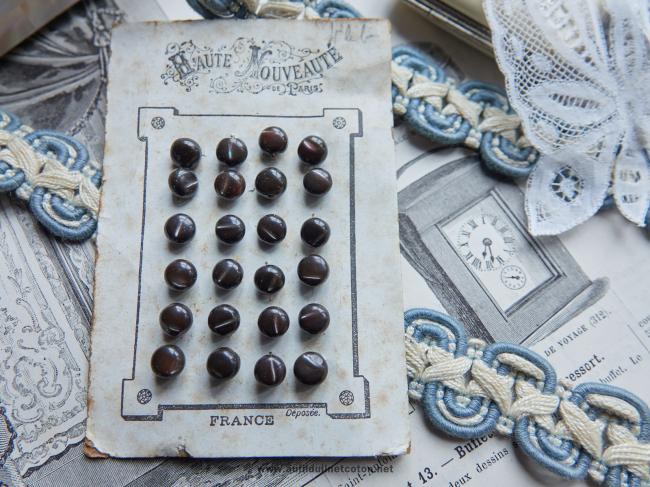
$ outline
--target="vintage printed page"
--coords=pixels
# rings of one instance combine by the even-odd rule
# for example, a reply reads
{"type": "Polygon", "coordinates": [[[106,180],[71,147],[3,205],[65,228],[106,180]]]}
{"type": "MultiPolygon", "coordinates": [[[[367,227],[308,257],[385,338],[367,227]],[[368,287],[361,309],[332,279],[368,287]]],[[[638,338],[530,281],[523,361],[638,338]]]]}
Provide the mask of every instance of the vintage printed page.
{"type": "Polygon", "coordinates": [[[255,21],[127,24],[114,30],[109,81],[107,133],[96,276],[87,440],[89,454],[122,457],[181,456],[204,457],[271,456],[368,456],[405,453],[409,447],[402,336],[398,324],[402,314],[396,194],[391,133],[389,24],[382,20],[305,22],[255,21]],[[203,155],[196,171],[200,190],[190,201],[173,200],[167,180],[173,167],[168,148],[178,137],[190,137],[200,143],[203,155]],[[215,153],[217,142],[234,134],[248,145],[249,157],[238,169],[247,182],[247,190],[236,200],[219,199],[212,186],[220,169],[215,153]],[[326,141],[328,154],[321,166],[332,174],[333,187],[325,197],[315,198],[304,193],[303,175],[310,168],[295,153],[301,140],[314,133],[326,141]],[[189,332],[174,340],[164,335],[157,321],[162,308],[175,301],[188,305],[195,319],[189,332]],[[324,383],[310,387],[298,382],[292,371],[297,356],[312,350],[324,356],[330,370],[324,383]],[[220,346],[228,346],[241,356],[241,371],[231,380],[213,380],[206,370],[206,358],[220,346]],[[179,377],[159,379],[150,365],[155,349],[172,343],[183,350],[186,365],[179,377]],[[179,257],[194,263],[199,274],[195,286],[181,294],[168,290],[163,275],[167,265],[179,257]],[[166,219],[182,210],[196,220],[196,237],[182,248],[171,246],[162,232],[166,219]],[[225,303],[234,306],[241,315],[240,329],[226,337],[217,337],[206,325],[211,308],[225,303]],[[300,282],[295,271],[301,258],[317,252],[330,264],[326,283],[312,288],[300,282]],[[315,301],[328,308],[332,322],[324,333],[308,337],[296,320],[302,307],[315,301]],[[255,380],[256,361],[270,352],[286,362],[287,378],[277,387],[265,387],[255,380]],[[266,213],[278,214],[287,222],[287,238],[273,247],[259,243],[255,230],[258,220],[266,213]],[[258,316],[270,305],[287,311],[292,324],[284,336],[268,339],[257,328],[258,316]],[[214,236],[215,221],[229,213],[239,216],[249,228],[242,241],[232,246],[220,244],[214,236]],[[286,174],[286,192],[273,201],[255,193],[256,176],[272,165],[286,174]],[[228,257],[243,266],[244,280],[230,292],[214,286],[213,266],[228,257]],[[253,273],[266,263],[278,266],[286,276],[285,286],[276,294],[260,294],[253,282],[253,273]],[[327,221],[332,235],[325,245],[312,250],[300,241],[302,223],[315,215],[327,221]],[[279,126],[288,134],[289,149],[271,159],[263,155],[256,140],[267,126],[279,126]]]}
{"type": "MultiPolygon", "coordinates": [[[[553,298],[560,309],[553,317],[544,319],[542,306],[539,316],[531,315],[526,322],[496,323],[483,319],[468,333],[503,339],[506,334],[528,329],[517,341],[530,342],[528,336],[536,337],[529,346],[556,367],[559,378],[570,384],[593,382],[615,385],[630,390],[646,401],[650,401],[650,392],[646,386],[650,354],[650,323],[647,300],[649,265],[637,258],[648,244],[644,231],[627,224],[613,211],[598,215],[593,220],[559,239],[548,237],[529,240],[519,251],[517,266],[531,279],[535,260],[524,249],[533,248],[541,255],[557,246],[563,252],[555,254],[562,264],[565,278],[582,282],[573,293],[553,298]]],[[[320,471],[307,485],[348,487],[363,486],[446,486],[453,487],[478,485],[531,486],[544,485],[581,486],[585,482],[560,479],[529,460],[510,439],[495,435],[469,440],[449,438],[432,428],[420,406],[413,402],[411,412],[412,452],[406,457],[386,457],[371,461],[343,460],[320,471]]],[[[397,149],[397,168],[401,215],[412,214],[414,207],[405,206],[406,196],[415,186],[423,199],[429,191],[440,195],[442,187],[434,185],[424,189],[421,183],[432,175],[457,171],[463,178],[451,178],[445,182],[457,193],[472,191],[473,185],[468,176],[479,163],[468,150],[435,148],[402,126],[393,131],[397,149]]],[[[428,307],[459,317],[463,312],[462,306],[442,305],[445,294],[436,281],[431,262],[424,259],[414,262],[409,255],[413,240],[402,230],[400,237],[402,243],[405,308],[428,307]]],[[[503,303],[513,291],[500,280],[495,284],[484,278],[484,287],[463,289],[463,297],[469,306],[477,306],[488,292],[503,303]]],[[[450,257],[428,235],[426,224],[419,239],[436,260],[450,257]]],[[[452,201],[438,199],[436,203],[454,213],[452,201]]],[[[486,176],[481,182],[503,188],[497,179],[486,176]]],[[[521,286],[528,300],[536,298],[531,288],[521,286]]],[[[510,185],[514,195],[522,194],[516,186],[510,185]]],[[[427,213],[433,218],[436,209],[430,207],[427,213]]],[[[275,472],[287,471],[287,467],[278,467],[275,472]]],[[[511,208],[517,211],[514,199],[511,208]]],[[[514,230],[515,218],[510,224],[514,230]]]]}
{"type": "MultiPolygon", "coordinates": [[[[167,485],[190,486],[200,485],[355,486],[423,486],[476,485],[491,486],[588,485],[582,482],[562,481],[535,467],[507,438],[461,441],[448,438],[431,429],[420,407],[414,404],[410,411],[412,449],[410,455],[367,460],[245,459],[218,461],[190,459],[88,460],[82,452],[86,413],[83,399],[74,405],[74,397],[85,398],[86,380],[73,381],[69,378],[86,376],[92,302],[94,243],[69,244],[48,236],[25,209],[3,194],[0,209],[1,258],[7,293],[0,295],[0,310],[9,316],[5,326],[6,355],[2,360],[11,370],[6,381],[8,391],[22,391],[2,395],[0,413],[0,481],[6,485],[44,487],[102,485],[167,485]],[[41,378],[59,386],[56,396],[42,386],[41,378]],[[69,394],[70,399],[64,409],[49,408],[69,394]],[[54,341],[39,341],[38,334],[56,337],[54,341]],[[52,367],[58,361],[65,356],[66,368],[52,367]],[[34,398],[26,410],[25,395],[34,398]],[[64,432],[61,428],[66,421],[71,426],[64,432]]],[[[51,24],[45,34],[47,49],[41,39],[21,44],[21,53],[4,55],[0,69],[0,104],[33,126],[65,131],[86,143],[98,161],[103,156],[104,70],[108,46],[103,42],[115,21],[131,22],[153,18],[185,19],[199,17],[183,0],[134,1],[86,0],[51,24]],[[73,69],[60,63],[62,49],[77,68],[81,62],[90,74],[81,80],[66,75],[73,69]],[[65,83],[51,83],[52,72],[65,77],[65,83]],[[73,103],[67,94],[76,89],[73,103]]],[[[614,211],[602,213],[559,239],[592,283],[606,276],[609,282],[608,295],[561,327],[534,348],[541,354],[551,346],[561,351],[548,356],[562,375],[581,375],[578,380],[600,381],[613,377],[611,384],[622,385],[643,396],[647,380],[635,378],[636,372],[646,377],[650,361],[636,349],[647,340],[650,327],[648,244],[647,230],[635,228],[614,211]],[[588,319],[615,304],[607,320],[588,319]],[[601,342],[608,328],[616,338],[601,342]],[[583,324],[591,322],[588,333],[580,333],[583,324]]],[[[388,17],[392,23],[392,45],[415,41],[441,59],[446,69],[459,77],[499,83],[500,75],[493,61],[435,27],[406,6],[393,0],[354,0],[349,2],[366,16],[388,17]]],[[[472,155],[467,151],[437,150],[428,142],[399,127],[395,133],[400,191],[444,164],[472,155]]],[[[404,257],[403,266],[405,307],[426,306],[447,312],[421,274],[404,257]]]]}

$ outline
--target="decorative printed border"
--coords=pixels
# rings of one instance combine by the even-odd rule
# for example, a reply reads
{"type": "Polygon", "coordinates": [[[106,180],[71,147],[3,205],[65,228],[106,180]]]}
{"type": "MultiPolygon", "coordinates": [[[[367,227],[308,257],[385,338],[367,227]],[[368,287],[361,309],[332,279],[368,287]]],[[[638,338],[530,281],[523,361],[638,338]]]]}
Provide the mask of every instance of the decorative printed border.
{"type": "Polygon", "coordinates": [[[138,289],[136,319],[135,340],[133,350],[133,363],[131,377],[122,379],[121,405],[121,417],[127,421],[162,421],[164,410],[200,410],[223,409],[277,409],[300,408],[327,408],[327,402],[269,403],[195,404],[190,405],[168,404],[159,404],[155,415],[125,415],[124,409],[125,381],[134,381],[138,340],[138,332],[140,324],[140,313],[142,278],[142,267],[144,248],[144,238],[146,215],[148,161],[148,137],[140,135],[141,119],[141,110],[146,109],[173,110],[174,116],[197,117],[239,117],[262,118],[323,118],[327,110],[348,110],[357,112],[359,131],[349,135],[350,169],[350,242],[351,276],[352,347],[353,373],[353,378],[362,378],[364,382],[364,413],[325,413],[333,419],[367,419],[371,417],[369,383],[365,376],[359,373],[357,311],[356,254],[356,219],[355,196],[355,138],[364,136],[362,111],[357,108],[341,108],[331,107],[323,108],[320,115],[299,116],[279,115],[206,114],[181,114],[176,107],[154,107],[140,106],[138,110],[138,139],[145,143],[144,178],[142,208],[142,221],[140,239],[140,248],[138,278],[138,289]]]}

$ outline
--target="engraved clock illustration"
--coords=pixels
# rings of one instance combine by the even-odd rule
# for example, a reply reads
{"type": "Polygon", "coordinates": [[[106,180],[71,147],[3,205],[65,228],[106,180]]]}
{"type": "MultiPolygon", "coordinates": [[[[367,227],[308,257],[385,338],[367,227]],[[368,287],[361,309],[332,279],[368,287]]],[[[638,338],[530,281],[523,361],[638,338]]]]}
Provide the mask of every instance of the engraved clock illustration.
{"type": "Polygon", "coordinates": [[[399,192],[400,240],[404,256],[424,278],[447,312],[459,319],[468,327],[471,334],[489,341],[510,341],[529,344],[539,340],[603,296],[607,288],[607,279],[589,280],[557,237],[534,238],[526,229],[522,191],[514,184],[498,180],[486,174],[476,156],[445,164],[399,192]]]}
{"type": "Polygon", "coordinates": [[[457,247],[461,252],[463,257],[475,270],[484,271],[491,271],[501,268],[515,253],[515,240],[511,228],[497,216],[489,213],[482,212],[478,217],[470,218],[461,226],[456,243],[457,247]]]}

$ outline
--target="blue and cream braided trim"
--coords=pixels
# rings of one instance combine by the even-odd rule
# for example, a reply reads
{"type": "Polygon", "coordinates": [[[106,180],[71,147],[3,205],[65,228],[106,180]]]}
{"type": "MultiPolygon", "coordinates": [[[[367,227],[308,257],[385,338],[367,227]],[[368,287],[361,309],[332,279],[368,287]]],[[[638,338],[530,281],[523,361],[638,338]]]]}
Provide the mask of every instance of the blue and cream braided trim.
{"type": "Polygon", "coordinates": [[[524,177],[529,174],[538,158],[538,153],[522,133],[521,121],[511,108],[506,95],[501,89],[489,84],[477,81],[468,81],[458,84],[447,76],[443,68],[432,58],[419,50],[409,46],[401,46],[393,49],[392,82],[393,110],[395,114],[403,117],[410,127],[422,135],[438,143],[449,146],[460,145],[479,151],[482,161],[490,170],[512,178],[524,177]]]}
{"type": "Polygon", "coordinates": [[[538,463],[559,475],[573,479],[584,479],[588,476],[609,487],[637,487],[650,482],[650,409],[641,399],[622,389],[598,383],[586,383],[573,387],[558,380],[554,368],[544,358],[524,347],[505,343],[486,344],[482,340],[467,338],[462,326],[449,316],[429,309],[413,309],[405,312],[405,334],[409,396],[421,403],[428,418],[436,428],[452,436],[463,438],[476,438],[495,432],[513,437],[524,452],[538,463]]]}
{"type": "Polygon", "coordinates": [[[101,175],[100,165],[95,161],[90,159],[87,149],[78,141],[62,133],[44,130],[35,130],[25,125],[14,115],[0,110],[0,192],[10,192],[27,202],[29,208],[40,223],[53,234],[64,239],[75,241],[85,240],[94,234],[97,226],[97,215],[99,206],[101,175]]]}

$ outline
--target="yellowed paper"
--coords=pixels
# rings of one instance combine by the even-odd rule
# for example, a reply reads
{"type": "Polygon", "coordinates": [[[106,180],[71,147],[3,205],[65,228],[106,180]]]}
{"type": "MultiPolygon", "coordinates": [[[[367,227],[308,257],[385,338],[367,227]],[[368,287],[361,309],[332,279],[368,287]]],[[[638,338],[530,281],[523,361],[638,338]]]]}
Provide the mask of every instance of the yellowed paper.
{"type": "Polygon", "coordinates": [[[389,27],[386,21],[304,21],[233,21],[130,24],[115,29],[112,46],[102,208],[99,227],[87,440],[87,454],[123,457],[172,456],[215,457],[262,456],[364,456],[405,453],[409,445],[406,390],[401,322],[402,308],[393,146],[391,136],[389,27]],[[186,354],[186,369],[177,377],[163,381],[154,377],[149,362],[154,350],[167,342],[157,322],[161,308],[178,299],[189,306],[195,315],[191,331],[174,341],[186,354]],[[320,287],[308,288],[299,282],[295,266],[309,251],[300,240],[300,225],[314,214],[328,221],[333,232],[329,242],[317,250],[330,264],[330,279],[320,287]],[[247,191],[235,202],[219,201],[212,186],[219,169],[214,150],[219,140],[233,134],[245,141],[250,155],[239,169],[247,182],[247,191]],[[177,137],[192,137],[204,151],[197,171],[199,191],[193,199],[180,206],[172,200],[166,179],[173,168],[168,149],[177,137]],[[295,154],[300,139],[314,133],[327,141],[329,154],[322,166],[332,174],[334,188],[321,200],[307,198],[301,182],[306,169],[295,154]],[[327,380],[315,388],[300,385],[292,374],[294,359],[310,349],[321,353],[330,365],[327,380]],[[210,352],[220,346],[231,346],[241,357],[241,369],[235,378],[219,384],[206,373],[205,362],[210,352]],[[198,282],[181,296],[169,293],[162,274],[169,261],[182,257],[192,261],[198,270],[198,282]],[[194,240],[180,250],[169,247],[162,229],[167,217],[180,211],[190,214],[198,226],[194,240]],[[269,352],[279,355],[287,365],[287,379],[275,388],[263,388],[253,379],[255,360],[269,352]],[[225,302],[239,309],[243,323],[233,335],[218,340],[206,325],[210,309],[225,302]],[[255,175],[272,164],[285,172],[288,182],[286,193],[272,203],[259,198],[254,191],[255,175]],[[322,302],[331,312],[331,325],[323,335],[311,337],[301,331],[296,320],[301,307],[310,302],[322,302]],[[263,338],[257,327],[257,315],[268,305],[282,306],[292,319],[288,334],[272,340],[263,338]],[[286,220],[289,234],[281,244],[271,249],[258,244],[255,226],[260,216],[274,212],[286,220]],[[210,277],[214,264],[224,258],[236,258],[244,268],[243,284],[231,292],[217,291],[210,277]],[[248,227],[244,240],[231,248],[218,244],[213,229],[218,218],[229,212],[240,216],[248,227]],[[252,283],[255,270],[266,262],[282,267],[287,278],[284,288],[273,296],[261,296],[252,283]],[[262,129],[273,125],[282,127],[290,137],[287,151],[271,162],[263,158],[256,141],[262,129]]]}

